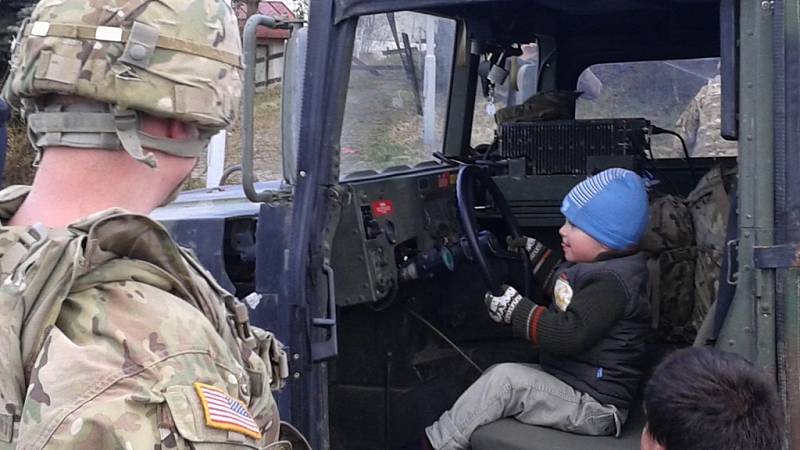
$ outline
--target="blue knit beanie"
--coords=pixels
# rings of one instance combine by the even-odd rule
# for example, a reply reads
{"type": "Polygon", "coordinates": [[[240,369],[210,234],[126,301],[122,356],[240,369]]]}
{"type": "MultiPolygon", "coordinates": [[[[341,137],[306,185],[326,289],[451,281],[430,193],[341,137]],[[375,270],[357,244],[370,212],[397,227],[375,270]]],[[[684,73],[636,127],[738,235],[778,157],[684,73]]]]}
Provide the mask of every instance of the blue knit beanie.
{"type": "Polygon", "coordinates": [[[637,245],[648,224],[648,201],[644,180],[632,171],[620,168],[612,168],[601,172],[581,182],[570,191],[562,202],[561,211],[571,223],[596,240],[612,249],[621,250],[637,245]]]}

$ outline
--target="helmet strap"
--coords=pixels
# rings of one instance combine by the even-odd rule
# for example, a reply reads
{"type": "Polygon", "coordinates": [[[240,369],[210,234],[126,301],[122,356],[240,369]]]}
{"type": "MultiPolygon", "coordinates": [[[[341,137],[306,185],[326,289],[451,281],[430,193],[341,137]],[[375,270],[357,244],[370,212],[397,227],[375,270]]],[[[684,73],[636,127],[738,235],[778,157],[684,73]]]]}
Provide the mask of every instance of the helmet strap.
{"type": "Polygon", "coordinates": [[[29,138],[37,152],[36,162],[40,160],[42,147],[61,146],[76,148],[95,148],[124,150],[136,160],[154,168],[158,165],[155,156],[152,152],[147,152],[145,148],[161,151],[171,155],[190,158],[200,156],[214,133],[212,130],[200,129],[197,137],[184,140],[178,140],[153,136],[144,132],[139,129],[139,112],[125,108],[99,103],[92,102],[83,104],[72,104],[68,106],[78,106],[78,109],[65,110],[67,105],[55,103],[43,107],[35,106],[27,117],[27,128],[29,138]]]}
{"type": "Polygon", "coordinates": [[[145,153],[139,138],[139,126],[138,113],[135,111],[113,106],[110,110],[114,120],[115,130],[117,136],[124,150],[132,157],[136,160],[145,164],[152,168],[158,167],[155,157],[151,152],[145,153]]]}

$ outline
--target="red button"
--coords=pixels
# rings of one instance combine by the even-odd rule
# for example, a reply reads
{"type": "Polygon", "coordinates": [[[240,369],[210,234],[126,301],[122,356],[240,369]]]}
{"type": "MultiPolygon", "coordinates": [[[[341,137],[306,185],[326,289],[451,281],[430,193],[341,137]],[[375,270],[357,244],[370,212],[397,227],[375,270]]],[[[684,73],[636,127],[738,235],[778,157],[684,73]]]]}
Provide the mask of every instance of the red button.
{"type": "Polygon", "coordinates": [[[393,202],[390,200],[378,200],[371,203],[371,207],[372,211],[374,217],[380,217],[389,215],[394,212],[393,206],[393,202]]]}

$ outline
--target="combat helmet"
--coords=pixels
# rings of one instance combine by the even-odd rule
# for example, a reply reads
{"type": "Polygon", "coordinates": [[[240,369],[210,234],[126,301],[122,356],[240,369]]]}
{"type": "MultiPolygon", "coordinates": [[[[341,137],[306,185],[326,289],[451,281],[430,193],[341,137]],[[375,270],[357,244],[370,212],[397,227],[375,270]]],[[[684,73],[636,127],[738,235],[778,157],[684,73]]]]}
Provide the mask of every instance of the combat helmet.
{"type": "Polygon", "coordinates": [[[43,147],[56,145],[80,148],[110,148],[123,149],[136,159],[153,167],[157,164],[152,154],[144,154],[143,146],[179,156],[197,156],[203,151],[212,135],[232,122],[238,109],[242,82],[241,44],[235,12],[225,0],[41,0],[35,8],[29,21],[23,25],[12,51],[11,71],[3,91],[10,104],[22,110],[27,119],[29,136],[38,152],[43,147]],[[178,142],[154,137],[141,132],[138,125],[140,112],[163,118],[173,118],[196,126],[200,132],[196,140],[178,142]],[[60,98],[79,97],[87,101],[78,107],[48,100],[54,93],[60,98]]]}

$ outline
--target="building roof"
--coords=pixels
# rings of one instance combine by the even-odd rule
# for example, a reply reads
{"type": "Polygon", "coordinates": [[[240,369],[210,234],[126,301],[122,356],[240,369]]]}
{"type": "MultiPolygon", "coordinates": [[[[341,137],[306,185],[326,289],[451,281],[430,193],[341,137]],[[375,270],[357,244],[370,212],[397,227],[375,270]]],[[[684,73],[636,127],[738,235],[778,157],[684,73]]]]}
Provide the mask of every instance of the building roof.
{"type": "MultiPolygon", "coordinates": [[[[258,12],[263,15],[288,19],[296,19],[295,14],[281,1],[261,1],[258,8],[258,12]]],[[[289,30],[281,29],[271,29],[262,26],[257,29],[257,40],[272,39],[288,39],[289,35],[289,30]]],[[[244,2],[239,2],[236,6],[236,13],[239,23],[240,29],[243,29],[247,16],[247,10],[244,2]]]]}

